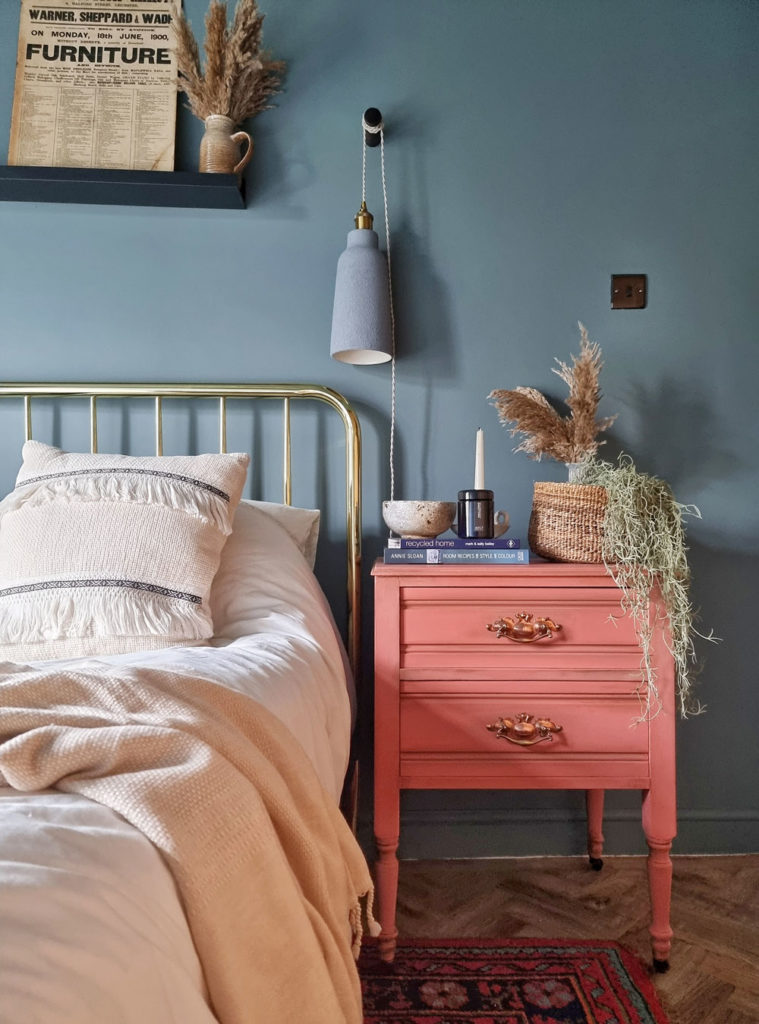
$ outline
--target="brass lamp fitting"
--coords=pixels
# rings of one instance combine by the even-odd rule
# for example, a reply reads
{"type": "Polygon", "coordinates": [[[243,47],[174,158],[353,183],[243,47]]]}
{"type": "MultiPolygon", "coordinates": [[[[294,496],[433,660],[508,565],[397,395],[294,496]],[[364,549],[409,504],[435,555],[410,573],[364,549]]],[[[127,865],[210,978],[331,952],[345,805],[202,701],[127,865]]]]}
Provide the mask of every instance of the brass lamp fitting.
{"type": "Polygon", "coordinates": [[[355,217],[354,221],[356,229],[373,229],[373,216],[367,209],[365,201],[362,201],[361,206],[355,217]]]}

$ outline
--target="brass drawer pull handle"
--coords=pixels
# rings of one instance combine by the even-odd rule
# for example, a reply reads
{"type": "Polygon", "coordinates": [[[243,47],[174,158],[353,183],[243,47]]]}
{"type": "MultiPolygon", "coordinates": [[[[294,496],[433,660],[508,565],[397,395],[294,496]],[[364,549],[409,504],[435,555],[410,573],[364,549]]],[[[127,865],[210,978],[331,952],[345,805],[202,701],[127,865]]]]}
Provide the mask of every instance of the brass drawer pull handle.
{"type": "Polygon", "coordinates": [[[520,713],[512,718],[499,718],[496,722],[485,726],[488,730],[495,733],[497,738],[502,738],[519,745],[530,746],[545,740],[553,741],[553,734],[563,731],[563,727],[546,718],[537,718],[527,713],[520,713]]]}
{"type": "Polygon", "coordinates": [[[529,643],[552,637],[553,633],[561,631],[562,625],[555,623],[552,619],[540,617],[533,621],[532,613],[520,612],[514,617],[502,617],[486,625],[486,629],[496,633],[496,638],[505,638],[520,643],[529,643]]]}

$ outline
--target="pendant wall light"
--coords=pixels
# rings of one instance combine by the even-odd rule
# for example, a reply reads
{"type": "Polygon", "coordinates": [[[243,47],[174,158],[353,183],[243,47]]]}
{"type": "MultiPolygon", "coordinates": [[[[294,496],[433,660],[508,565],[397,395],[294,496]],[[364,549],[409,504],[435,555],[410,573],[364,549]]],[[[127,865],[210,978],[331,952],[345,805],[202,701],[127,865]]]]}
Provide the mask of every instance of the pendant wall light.
{"type": "Polygon", "coordinates": [[[394,497],[395,365],[395,324],[392,291],[390,236],[384,150],[384,125],[380,111],[369,107],[362,117],[362,187],[361,204],[354,220],[355,228],[348,233],[346,249],[338,259],[334,298],[331,339],[331,356],[339,361],[356,365],[371,365],[391,361],[390,498],[394,497]],[[386,244],[386,254],[380,250],[378,236],[373,227],[373,216],[366,207],[366,151],[378,145],[380,149],[386,244]]]}

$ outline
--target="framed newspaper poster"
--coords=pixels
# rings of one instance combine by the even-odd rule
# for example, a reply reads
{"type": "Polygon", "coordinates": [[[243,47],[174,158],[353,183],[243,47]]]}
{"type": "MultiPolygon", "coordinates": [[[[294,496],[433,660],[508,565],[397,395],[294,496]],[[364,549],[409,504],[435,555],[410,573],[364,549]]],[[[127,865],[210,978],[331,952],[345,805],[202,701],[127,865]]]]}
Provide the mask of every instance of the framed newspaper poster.
{"type": "Polygon", "coordinates": [[[9,153],[9,165],[164,170],[173,170],[177,98],[171,0],[50,0],[49,6],[34,0],[20,0],[20,25],[9,153]]]}

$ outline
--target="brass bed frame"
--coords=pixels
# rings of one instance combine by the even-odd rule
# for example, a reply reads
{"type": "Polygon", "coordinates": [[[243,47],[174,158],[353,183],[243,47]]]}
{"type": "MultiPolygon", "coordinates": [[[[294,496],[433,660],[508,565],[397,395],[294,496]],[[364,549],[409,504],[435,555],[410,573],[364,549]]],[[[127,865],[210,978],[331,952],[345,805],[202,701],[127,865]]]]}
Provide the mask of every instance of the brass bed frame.
{"type": "Polygon", "coordinates": [[[348,402],[341,394],[325,386],[297,383],[214,384],[66,383],[0,383],[0,397],[17,397],[23,400],[25,439],[32,439],[32,399],[37,398],[89,398],[90,430],[90,448],[93,453],[98,451],[97,403],[99,398],[152,398],[155,404],[155,454],[163,455],[163,399],[192,398],[217,399],[219,408],[219,451],[225,453],[227,441],[227,400],[249,399],[281,400],[283,410],[282,437],[282,460],[283,504],[292,504],[291,441],[291,402],[307,400],[323,403],[337,412],[342,420],[345,436],[346,585],[347,595],[347,623],[346,646],[354,676],[358,676],[360,643],[361,498],[361,438],[358,418],[348,402]]]}

